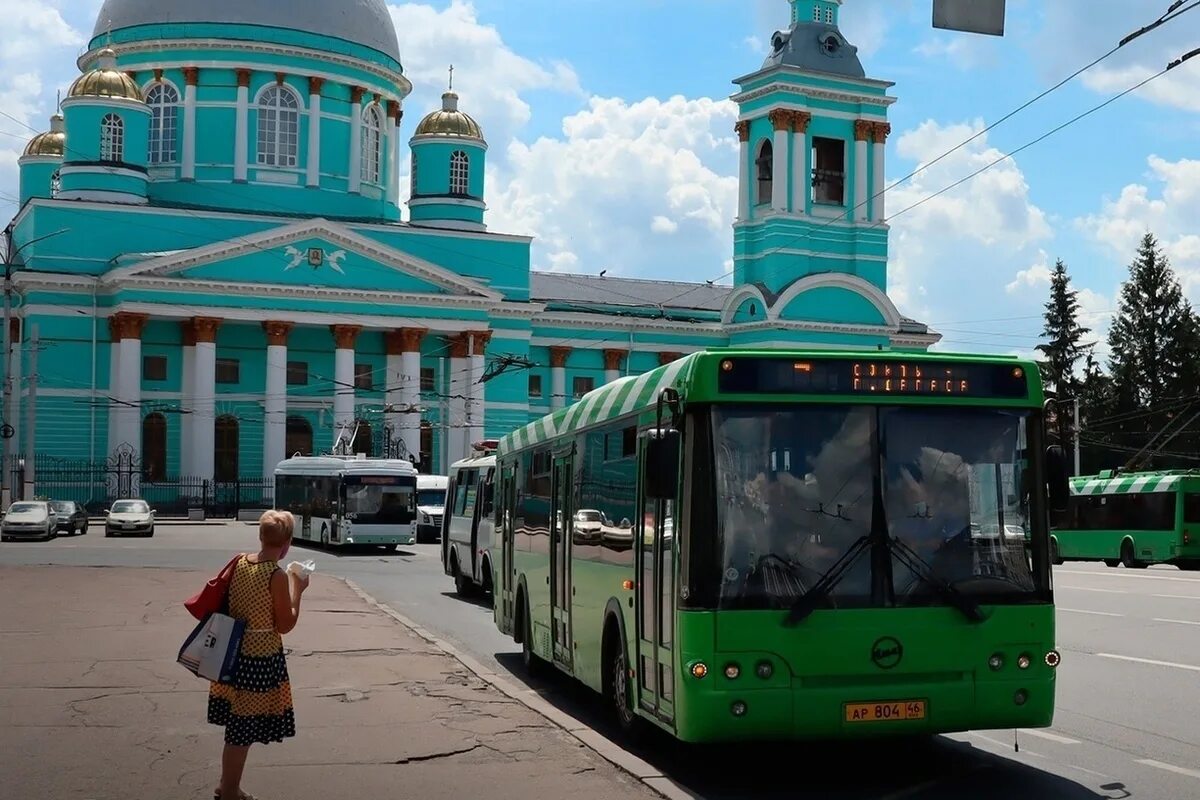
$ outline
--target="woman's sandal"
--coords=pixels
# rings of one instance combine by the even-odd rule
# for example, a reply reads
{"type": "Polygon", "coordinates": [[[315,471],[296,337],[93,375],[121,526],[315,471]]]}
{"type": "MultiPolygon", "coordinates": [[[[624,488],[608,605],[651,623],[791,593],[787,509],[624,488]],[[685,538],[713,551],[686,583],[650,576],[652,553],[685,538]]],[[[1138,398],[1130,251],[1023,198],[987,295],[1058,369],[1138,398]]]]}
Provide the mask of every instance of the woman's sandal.
{"type": "MultiPolygon", "coordinates": [[[[257,798],[243,791],[239,791],[239,800],[258,800],[257,798]]],[[[214,800],[221,800],[221,793],[219,788],[214,791],[214,800]]]]}

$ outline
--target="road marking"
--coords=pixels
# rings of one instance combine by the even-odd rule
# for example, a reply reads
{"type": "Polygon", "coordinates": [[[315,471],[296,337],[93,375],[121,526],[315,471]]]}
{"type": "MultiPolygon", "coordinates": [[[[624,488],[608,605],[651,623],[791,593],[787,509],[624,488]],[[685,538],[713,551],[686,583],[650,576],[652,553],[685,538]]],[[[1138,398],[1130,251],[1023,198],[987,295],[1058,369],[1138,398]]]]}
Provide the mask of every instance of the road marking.
{"type": "Polygon", "coordinates": [[[1115,569],[1109,572],[1101,572],[1066,570],[1061,574],[1068,575],[1089,575],[1136,579],[1170,581],[1190,583],[1200,583],[1200,579],[1159,575],[1133,574],[1127,570],[1118,571],[1115,569]]]}
{"type": "Polygon", "coordinates": [[[1082,743],[1078,740],[1052,733],[1036,729],[1020,729],[1021,733],[1044,739],[1061,744],[1079,744],[1082,743]]]}
{"type": "MultiPolygon", "coordinates": [[[[990,743],[1006,751],[1012,749],[1014,745],[990,737],[982,734],[971,732],[968,735],[990,743]]],[[[1017,755],[1025,755],[1036,758],[1045,758],[1047,757],[1031,750],[1021,749],[1017,755]]]]}
{"type": "Polygon", "coordinates": [[[1106,658],[1141,663],[1158,666],[1163,666],[1181,669],[1191,671],[1200,672],[1200,666],[1191,665],[1134,657],[1113,654],[1101,653],[1096,653],[1095,656],[1106,658]]]}
{"type": "Polygon", "coordinates": [[[1137,763],[1180,774],[1200,779],[1200,771],[1188,769],[1150,759],[1138,759],[1137,763]]]}
{"type": "Polygon", "coordinates": [[[1116,613],[1065,608],[1059,607],[1058,610],[1066,612],[1110,617],[1123,617],[1124,615],[1116,613]]]}
{"type": "Polygon", "coordinates": [[[1055,588],[1101,593],[1122,594],[1130,593],[1126,590],[1117,590],[1096,588],[1075,586],[1068,586],[1060,585],[1055,588]]]}
{"type": "Polygon", "coordinates": [[[1167,595],[1159,594],[1151,595],[1156,598],[1171,599],[1200,600],[1200,596],[1167,595]]]}
{"type": "Polygon", "coordinates": [[[1157,622],[1179,624],[1196,626],[1200,626],[1200,622],[1161,618],[1154,618],[1153,621],[1157,622]]]}

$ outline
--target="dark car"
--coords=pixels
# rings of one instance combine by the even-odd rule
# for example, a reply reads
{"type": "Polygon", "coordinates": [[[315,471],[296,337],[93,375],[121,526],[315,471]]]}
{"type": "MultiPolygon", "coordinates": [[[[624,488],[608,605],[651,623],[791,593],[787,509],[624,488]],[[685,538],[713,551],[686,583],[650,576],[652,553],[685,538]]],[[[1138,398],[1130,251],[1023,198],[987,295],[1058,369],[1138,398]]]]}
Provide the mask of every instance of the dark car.
{"type": "Polygon", "coordinates": [[[56,513],[57,519],[57,533],[72,535],[79,534],[86,534],[88,530],[88,515],[85,508],[73,501],[51,501],[50,505],[56,513]]]}

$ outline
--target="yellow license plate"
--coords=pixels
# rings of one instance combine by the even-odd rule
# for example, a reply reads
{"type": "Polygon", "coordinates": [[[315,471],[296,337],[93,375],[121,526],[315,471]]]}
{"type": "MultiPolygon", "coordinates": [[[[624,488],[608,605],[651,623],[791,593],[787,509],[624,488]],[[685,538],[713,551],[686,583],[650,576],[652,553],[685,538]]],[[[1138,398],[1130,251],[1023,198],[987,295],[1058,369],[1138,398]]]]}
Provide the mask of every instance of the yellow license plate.
{"type": "Polygon", "coordinates": [[[844,706],[846,722],[872,722],[921,720],[926,718],[927,708],[926,700],[916,700],[914,701],[891,701],[867,703],[849,703],[844,706]]]}

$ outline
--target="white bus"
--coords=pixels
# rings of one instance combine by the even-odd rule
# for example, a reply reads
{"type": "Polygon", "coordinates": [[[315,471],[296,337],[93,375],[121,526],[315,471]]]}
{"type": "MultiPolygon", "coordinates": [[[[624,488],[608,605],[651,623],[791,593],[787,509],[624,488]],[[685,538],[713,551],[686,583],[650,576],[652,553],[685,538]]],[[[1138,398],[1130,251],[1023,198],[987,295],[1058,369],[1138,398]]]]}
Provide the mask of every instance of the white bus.
{"type": "Polygon", "coordinates": [[[476,454],[451,466],[442,527],[442,559],[445,573],[454,578],[456,591],[459,595],[469,596],[479,589],[488,594],[493,588],[491,551],[495,528],[495,480],[496,476],[495,441],[476,444],[476,454]]]}
{"type": "Polygon", "coordinates": [[[417,529],[417,472],[409,461],[332,456],[290,458],[280,463],[275,470],[275,508],[292,512],[297,518],[296,538],[328,546],[390,546],[415,544],[417,529]]]}
{"type": "Polygon", "coordinates": [[[418,543],[439,541],[440,536],[447,489],[449,481],[448,476],[432,475],[417,475],[417,510],[417,537],[418,543]]]}

